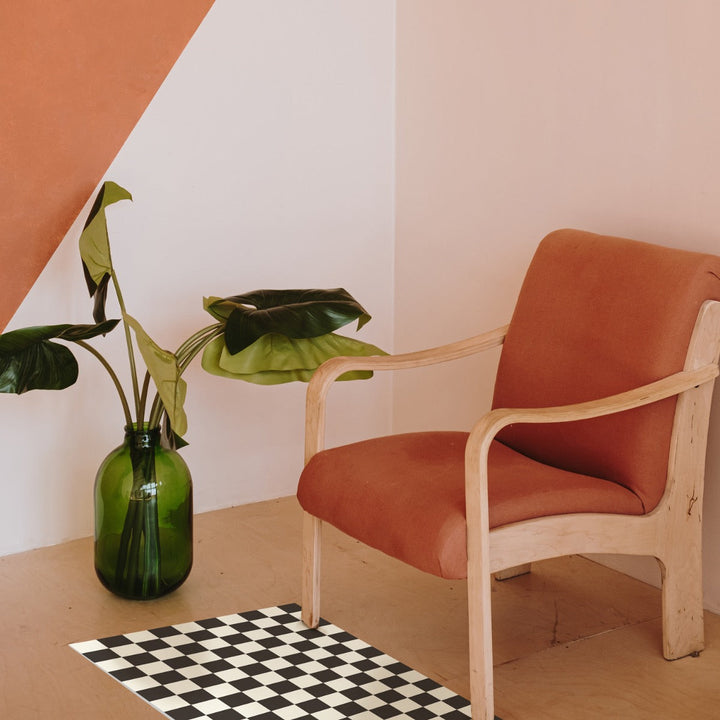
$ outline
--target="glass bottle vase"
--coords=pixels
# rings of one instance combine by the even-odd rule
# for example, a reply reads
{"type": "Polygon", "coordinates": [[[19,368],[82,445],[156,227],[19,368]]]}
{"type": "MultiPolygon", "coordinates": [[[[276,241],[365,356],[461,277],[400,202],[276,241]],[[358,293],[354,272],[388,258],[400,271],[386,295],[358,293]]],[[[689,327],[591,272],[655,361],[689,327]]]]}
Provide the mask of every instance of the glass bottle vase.
{"type": "Polygon", "coordinates": [[[125,441],[107,456],[99,468],[95,483],[95,570],[102,584],[112,592],[126,598],[144,600],[160,597],[179,587],[187,577],[192,565],[192,480],[187,466],[177,451],[161,446],[159,428],[125,427],[125,441]]]}

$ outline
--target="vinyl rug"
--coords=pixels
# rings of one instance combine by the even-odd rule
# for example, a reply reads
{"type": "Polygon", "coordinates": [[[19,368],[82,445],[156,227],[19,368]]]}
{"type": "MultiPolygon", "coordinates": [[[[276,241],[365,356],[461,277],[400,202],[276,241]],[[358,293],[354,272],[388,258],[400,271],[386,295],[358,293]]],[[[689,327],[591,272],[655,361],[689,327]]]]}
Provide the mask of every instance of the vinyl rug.
{"type": "Polygon", "coordinates": [[[300,619],[300,606],[291,604],[71,644],[75,650],[172,720],[378,720],[465,720],[471,716],[469,702],[439,684],[323,619],[318,629],[308,629],[300,619]]]}

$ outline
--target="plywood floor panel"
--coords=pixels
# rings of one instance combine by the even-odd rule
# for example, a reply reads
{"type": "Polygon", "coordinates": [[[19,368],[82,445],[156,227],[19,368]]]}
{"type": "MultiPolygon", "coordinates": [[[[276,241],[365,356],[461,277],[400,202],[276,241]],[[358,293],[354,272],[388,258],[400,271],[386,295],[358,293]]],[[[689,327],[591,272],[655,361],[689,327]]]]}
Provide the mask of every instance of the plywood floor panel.
{"type": "MultiPolygon", "coordinates": [[[[91,538],[0,559],[0,717],[10,720],[60,719],[157,720],[158,713],[67,647],[73,642],[298,601],[300,592],[299,547],[302,516],[294,498],[196,515],[195,565],[187,583],[168,597],[144,603],[123,600],[106,592],[93,575],[91,538]]],[[[659,591],[584,558],[572,557],[538,563],[531,574],[493,585],[497,713],[505,720],[581,720],[707,719],[720,717],[720,617],[708,614],[706,618],[707,650],[699,657],[668,663],[661,656],[659,591]]],[[[465,583],[443,580],[420,573],[359,544],[330,528],[326,531],[322,614],[325,618],[464,696],[468,693],[465,583]]]]}

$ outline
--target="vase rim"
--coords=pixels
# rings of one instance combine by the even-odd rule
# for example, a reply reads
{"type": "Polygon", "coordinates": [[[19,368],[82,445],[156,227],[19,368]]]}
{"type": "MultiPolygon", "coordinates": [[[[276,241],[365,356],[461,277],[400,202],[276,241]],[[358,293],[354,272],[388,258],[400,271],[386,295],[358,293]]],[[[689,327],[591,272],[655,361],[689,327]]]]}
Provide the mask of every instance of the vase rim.
{"type": "Polygon", "coordinates": [[[134,433],[138,432],[151,433],[160,433],[160,427],[158,426],[149,427],[149,423],[145,422],[139,428],[138,423],[134,422],[128,425],[125,425],[124,429],[126,433],[134,433]]]}

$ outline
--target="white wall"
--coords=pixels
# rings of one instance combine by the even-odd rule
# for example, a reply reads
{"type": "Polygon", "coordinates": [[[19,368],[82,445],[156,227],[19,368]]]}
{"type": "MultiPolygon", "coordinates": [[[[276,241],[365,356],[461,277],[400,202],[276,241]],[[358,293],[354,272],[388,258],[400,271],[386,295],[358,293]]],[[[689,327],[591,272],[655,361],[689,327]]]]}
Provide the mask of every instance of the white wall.
{"type": "MultiPolygon", "coordinates": [[[[720,5],[712,0],[510,0],[449,0],[398,0],[397,123],[396,348],[405,350],[462,337],[507,321],[522,277],[539,239],[552,228],[572,226],[695,250],[720,253],[720,146],[718,142],[720,50],[715,33],[720,23],[720,5]]],[[[395,380],[395,430],[435,426],[466,427],[488,407],[491,383],[480,376],[496,366],[497,356],[452,371],[448,368],[395,380]],[[443,399],[437,387],[441,379],[448,382],[449,398],[443,399]]],[[[716,412],[711,429],[704,517],[706,604],[720,611],[720,414],[716,412]]],[[[654,560],[621,565],[648,579],[658,579],[654,560]]]]}
{"type": "MultiPolygon", "coordinates": [[[[378,0],[303,0],[218,0],[105,176],[132,191],[135,202],[115,205],[108,212],[113,258],[128,309],[159,344],[173,351],[189,334],[213,321],[202,309],[203,294],[225,296],[264,287],[346,287],[375,318],[356,336],[391,350],[393,309],[394,3],[378,0]]],[[[78,385],[64,391],[2,397],[0,415],[5,501],[0,504],[0,555],[92,533],[92,486],[95,471],[104,455],[122,440],[123,418],[111,384],[92,357],[80,353],[81,371],[78,385]]],[[[293,493],[301,467],[305,384],[261,387],[205,375],[197,362],[188,372],[189,447],[182,451],[193,473],[197,512],[293,493]]],[[[58,322],[89,322],[92,315],[76,247],[85,212],[68,235],[7,329],[58,322]]],[[[375,382],[341,383],[335,391],[331,411],[345,422],[330,437],[331,443],[390,429],[389,378],[375,382]]],[[[116,367],[127,365],[120,330],[95,344],[115,360],[116,367]]]]}
{"type": "MultiPolygon", "coordinates": [[[[719,72],[720,54],[715,37],[720,8],[713,0],[413,0],[281,0],[218,0],[107,175],[135,193],[135,203],[116,206],[110,214],[115,259],[129,307],[159,342],[171,348],[206,321],[200,305],[203,294],[225,295],[264,286],[346,286],[376,317],[359,337],[400,351],[444,342],[507,322],[529,258],[542,234],[559,226],[575,226],[693,249],[720,252],[719,72]],[[394,98],[397,102],[397,149],[393,147],[394,98]]],[[[81,379],[73,390],[4,397],[0,406],[6,501],[0,505],[0,555],[91,533],[91,479],[104,453],[120,440],[122,420],[111,387],[90,358],[82,358],[81,379]]],[[[302,460],[303,384],[263,388],[204,376],[196,365],[188,374],[189,447],[183,451],[193,471],[199,511],[292,492],[302,460]]],[[[330,442],[386,431],[393,411],[396,431],[439,426],[465,428],[488,406],[497,355],[388,379],[337,386],[332,411],[344,424],[330,442]]],[[[10,325],[87,320],[90,314],[75,246],[81,223],[77,223],[10,325]]],[[[711,424],[705,509],[706,603],[720,611],[720,419],[711,424]]],[[[657,578],[653,563],[631,564],[642,577],[657,578]]],[[[119,342],[117,331],[102,346],[119,342]]]]}

